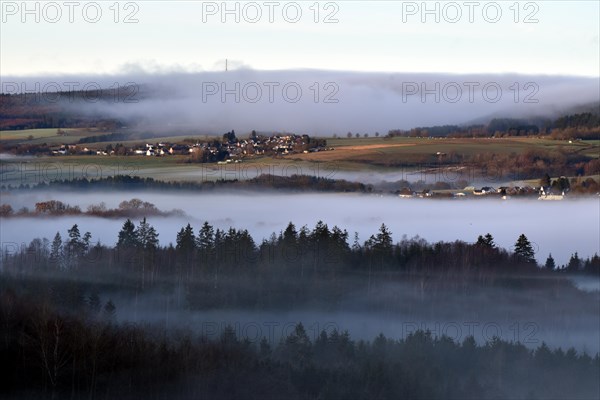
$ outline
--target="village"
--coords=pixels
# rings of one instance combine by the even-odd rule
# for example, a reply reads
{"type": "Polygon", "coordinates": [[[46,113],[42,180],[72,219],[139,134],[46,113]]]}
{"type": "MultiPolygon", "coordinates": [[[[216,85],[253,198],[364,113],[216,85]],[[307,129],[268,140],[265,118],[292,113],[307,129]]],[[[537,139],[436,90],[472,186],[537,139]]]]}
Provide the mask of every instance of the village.
{"type": "MultiPolygon", "coordinates": [[[[287,133],[283,134],[261,135],[253,131],[245,138],[238,138],[233,130],[218,137],[200,139],[192,138],[178,138],[171,141],[146,142],[94,143],[61,144],[54,147],[47,147],[46,151],[54,156],[67,156],[71,155],[92,156],[170,157],[178,156],[180,161],[186,163],[201,163],[221,165],[235,164],[257,157],[269,157],[273,158],[336,150],[327,144],[327,139],[312,138],[308,135],[287,133]]],[[[568,178],[562,176],[552,181],[549,177],[547,183],[538,185],[525,182],[506,182],[497,188],[487,185],[479,186],[451,187],[443,182],[430,186],[417,185],[416,189],[409,186],[399,185],[393,193],[400,198],[452,198],[456,199],[475,198],[495,198],[506,200],[513,198],[534,198],[545,201],[559,201],[568,196],[571,189],[571,183],[568,178]]],[[[448,156],[446,152],[439,151],[430,153],[437,158],[448,156]]],[[[594,180],[584,183],[588,186],[594,186],[594,180]]]]}
{"type": "Polygon", "coordinates": [[[452,198],[456,199],[473,198],[498,198],[504,200],[508,200],[514,197],[524,197],[535,198],[537,195],[537,200],[548,201],[561,201],[568,195],[569,188],[560,189],[555,186],[542,186],[538,187],[528,186],[503,186],[496,188],[489,186],[478,188],[469,186],[460,191],[433,191],[429,189],[425,189],[421,191],[413,191],[410,187],[405,187],[395,193],[400,198],[406,199],[415,198],[452,198]]]}
{"type": "Polygon", "coordinates": [[[244,157],[261,155],[276,156],[283,156],[291,154],[307,153],[334,150],[327,146],[326,140],[312,138],[307,135],[287,134],[280,134],[269,136],[258,136],[255,131],[246,139],[237,139],[234,130],[223,135],[222,140],[217,139],[202,141],[195,141],[191,139],[187,139],[181,142],[164,142],[140,144],[128,147],[122,144],[107,144],[101,148],[79,144],[64,144],[50,149],[52,155],[59,156],[73,155],[122,156],[136,156],[157,157],[183,155],[190,156],[192,161],[206,163],[220,163],[241,162],[244,157]]]}
{"type": "MultiPolygon", "coordinates": [[[[471,187],[465,188],[465,191],[471,192],[475,197],[497,196],[504,200],[508,200],[512,197],[523,196],[538,196],[538,200],[563,200],[568,189],[569,188],[562,189],[550,186],[545,187],[543,186],[538,187],[528,186],[501,186],[497,188],[489,186],[484,186],[478,189],[471,187]]],[[[459,197],[466,195],[462,192],[457,194],[459,197]]]]}

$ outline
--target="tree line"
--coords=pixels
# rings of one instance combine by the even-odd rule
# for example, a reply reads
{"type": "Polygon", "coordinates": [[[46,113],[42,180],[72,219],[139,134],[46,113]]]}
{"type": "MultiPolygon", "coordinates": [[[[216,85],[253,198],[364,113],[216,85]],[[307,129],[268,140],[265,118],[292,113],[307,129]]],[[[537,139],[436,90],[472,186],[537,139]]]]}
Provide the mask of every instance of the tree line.
{"type": "Polygon", "coordinates": [[[39,293],[34,296],[24,296],[13,289],[17,283],[4,280],[0,282],[0,365],[0,396],[7,399],[83,399],[108,398],[131,399],[179,399],[200,398],[223,399],[283,398],[362,399],[505,399],[540,398],[591,399],[600,396],[600,358],[573,350],[551,349],[544,343],[532,350],[519,343],[507,342],[496,338],[479,345],[471,335],[461,342],[445,335],[434,336],[428,331],[417,330],[400,339],[379,335],[370,341],[353,340],[346,331],[322,330],[318,336],[311,338],[302,324],[298,323],[290,333],[273,342],[264,337],[251,340],[240,336],[232,326],[226,326],[215,339],[187,331],[170,332],[147,324],[116,324],[110,307],[101,308],[96,298],[90,297],[76,312],[61,313],[39,293]]]}
{"type": "Polygon", "coordinates": [[[76,215],[84,215],[108,218],[114,218],[150,216],[172,216],[176,215],[180,216],[185,215],[182,210],[174,209],[170,211],[161,211],[152,203],[133,198],[134,199],[121,201],[117,208],[108,208],[104,202],[96,204],[89,205],[84,212],[79,206],[73,206],[58,200],[48,200],[35,203],[34,210],[24,207],[16,211],[8,204],[0,204],[0,217],[24,216],[28,217],[76,215]]]}
{"type": "MultiPolygon", "coordinates": [[[[362,183],[316,176],[295,174],[288,176],[281,176],[262,173],[255,177],[247,179],[225,179],[205,180],[201,182],[183,181],[163,181],[148,177],[142,177],[127,175],[118,175],[95,179],[79,178],[41,182],[31,185],[27,184],[13,185],[0,185],[1,190],[41,190],[56,189],[99,190],[158,190],[207,191],[218,189],[244,189],[255,188],[310,191],[319,192],[355,192],[364,193],[373,191],[373,187],[362,183]]],[[[207,171],[207,177],[221,172],[217,171],[207,171]]],[[[249,174],[253,173],[255,169],[249,168],[249,174]]]]}
{"type": "Polygon", "coordinates": [[[388,132],[387,137],[478,137],[536,136],[547,136],[554,139],[600,139],[600,114],[596,111],[571,114],[564,115],[554,120],[542,117],[524,119],[512,118],[493,118],[486,124],[478,124],[461,126],[455,125],[416,127],[409,130],[393,129],[388,132]]]}
{"type": "MultiPolygon", "coordinates": [[[[544,268],[536,264],[534,247],[526,235],[519,235],[512,250],[499,249],[491,233],[480,235],[473,244],[461,241],[429,243],[417,237],[396,242],[384,224],[364,241],[338,227],[319,222],[311,229],[290,223],[280,232],[258,242],[244,229],[219,229],[206,222],[199,227],[182,226],[173,244],[161,244],[159,233],[145,218],[138,222],[126,219],[112,246],[93,242],[93,235],[73,225],[64,236],[58,231],[53,240],[35,239],[26,247],[3,252],[0,279],[0,397],[9,399],[114,398],[126,399],[229,398],[268,398],[445,399],[598,398],[600,359],[573,350],[551,349],[544,344],[533,350],[495,338],[479,346],[471,336],[460,341],[418,330],[401,339],[379,335],[370,341],[353,340],[347,331],[324,330],[312,337],[302,324],[273,341],[261,336],[251,339],[228,325],[214,337],[147,323],[117,323],[120,311],[110,297],[127,298],[118,305],[136,301],[139,293],[169,293],[166,298],[181,302],[181,308],[195,309],[245,307],[262,310],[288,306],[315,305],[326,311],[342,300],[365,292],[368,304],[382,287],[374,282],[408,281],[414,285],[399,286],[398,307],[412,307],[419,316],[437,302],[426,299],[408,305],[415,288],[426,286],[428,297],[436,297],[434,285],[450,285],[460,298],[466,292],[483,301],[490,285],[524,289],[518,294],[545,293],[567,303],[577,298],[573,308],[588,310],[597,297],[577,291],[560,279],[525,279],[529,276],[555,277],[564,271],[600,273],[598,255],[584,261],[575,253],[565,270],[548,260],[544,268]]],[[[371,303],[374,310],[382,310],[382,303],[371,303]]],[[[541,301],[545,310],[548,301],[544,294],[541,301]]],[[[541,307],[535,300],[526,307],[541,307]]],[[[449,301],[445,291],[440,297],[449,301]]]]}
{"type": "Polygon", "coordinates": [[[302,279],[311,277],[333,279],[356,272],[371,274],[391,271],[406,274],[432,274],[454,276],[487,273],[498,274],[559,272],[564,271],[600,275],[600,258],[596,255],[584,260],[574,253],[575,259],[564,266],[557,266],[550,254],[543,268],[537,264],[532,243],[524,234],[519,235],[512,251],[497,247],[491,234],[481,235],[473,244],[462,241],[429,243],[420,237],[404,238],[395,244],[387,226],[383,223],[378,232],[361,242],[356,232],[352,238],[347,231],[336,226],[330,227],[320,220],[311,230],[306,225],[298,228],[291,222],[279,234],[273,233],[258,243],[246,229],[219,229],[206,222],[197,231],[189,223],[178,231],[175,243],[161,246],[157,230],[144,218],[137,225],[128,218],[124,223],[114,246],[93,242],[91,233],[80,234],[77,224],[69,229],[65,240],[58,231],[53,239],[34,239],[30,244],[3,254],[2,263],[4,270],[20,271],[42,269],[51,270],[109,268],[139,273],[143,284],[150,284],[162,276],[177,276],[185,280],[212,277],[216,274],[286,276],[302,279]]]}

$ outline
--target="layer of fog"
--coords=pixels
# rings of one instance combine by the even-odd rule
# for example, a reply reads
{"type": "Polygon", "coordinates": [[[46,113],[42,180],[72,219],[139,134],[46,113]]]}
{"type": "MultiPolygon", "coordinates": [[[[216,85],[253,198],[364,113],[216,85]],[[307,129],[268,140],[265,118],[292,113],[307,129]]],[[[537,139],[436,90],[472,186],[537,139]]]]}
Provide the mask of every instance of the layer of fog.
{"type": "Polygon", "coordinates": [[[265,337],[272,343],[278,343],[281,338],[290,334],[297,323],[302,322],[311,340],[315,340],[323,329],[330,333],[336,328],[340,333],[347,330],[354,340],[373,340],[380,332],[391,338],[401,338],[419,329],[428,330],[435,336],[446,335],[460,342],[472,334],[480,345],[496,337],[508,341],[520,342],[531,348],[539,347],[543,342],[554,348],[575,348],[593,355],[600,351],[600,313],[597,292],[588,306],[582,310],[572,298],[548,298],[550,292],[524,291],[490,287],[466,293],[449,291],[442,295],[424,292],[425,300],[415,293],[409,284],[388,283],[376,286],[371,292],[347,293],[344,300],[331,311],[306,307],[275,310],[232,309],[192,310],[186,309],[185,299],[174,293],[159,292],[125,296],[117,294],[103,295],[116,303],[119,322],[148,323],[169,329],[175,328],[186,329],[216,339],[225,327],[231,326],[239,336],[256,343],[265,337]],[[375,302],[380,305],[374,310],[364,311],[365,304],[375,302]],[[399,309],[412,310],[407,312],[399,309]]]}
{"type": "MultiPolygon", "coordinates": [[[[148,221],[159,230],[161,244],[174,243],[177,231],[190,222],[197,232],[204,220],[223,230],[232,226],[239,229],[248,229],[257,242],[283,230],[290,220],[298,227],[306,224],[311,230],[319,220],[348,230],[351,242],[354,232],[358,232],[361,244],[384,223],[390,228],[396,241],[401,240],[404,234],[410,238],[417,235],[429,241],[452,241],[458,239],[473,243],[478,235],[490,232],[499,246],[510,250],[522,232],[533,242],[538,262],[543,263],[550,252],[559,265],[567,263],[572,253],[577,252],[580,257],[589,257],[600,252],[600,200],[596,198],[550,202],[531,200],[447,200],[402,199],[392,196],[349,194],[296,194],[246,192],[240,191],[195,194],[155,192],[89,192],[85,193],[65,192],[41,192],[29,191],[2,195],[2,203],[8,203],[16,210],[24,206],[33,209],[36,202],[50,199],[59,200],[86,209],[88,205],[103,202],[110,208],[117,207],[120,202],[135,197],[153,203],[161,210],[182,209],[188,217],[150,217],[148,221]]],[[[57,230],[65,237],[68,228],[77,222],[82,232],[91,231],[94,240],[110,245],[114,244],[123,221],[80,216],[54,218],[2,218],[0,232],[3,244],[28,243],[35,237],[53,238],[57,230]]]]}
{"type": "MultiPolygon", "coordinates": [[[[506,182],[508,178],[502,175],[502,170],[491,169],[486,172],[479,168],[460,167],[422,168],[418,166],[408,167],[379,167],[358,171],[344,170],[342,164],[336,161],[309,164],[305,162],[270,160],[258,163],[248,163],[221,165],[211,164],[193,164],[158,167],[142,167],[134,161],[126,161],[107,164],[103,160],[91,156],[88,162],[75,164],[63,162],[60,158],[46,159],[37,162],[33,156],[18,156],[7,154],[0,154],[0,185],[18,186],[22,184],[34,185],[55,180],[84,178],[89,179],[100,179],[113,176],[117,173],[168,181],[175,179],[181,181],[202,182],[218,180],[244,180],[253,179],[266,174],[287,177],[294,175],[303,175],[331,179],[339,179],[373,185],[377,188],[382,187],[387,190],[390,184],[397,184],[397,189],[402,188],[403,182],[433,184],[437,182],[446,182],[461,190],[464,183],[476,186],[510,186],[514,181],[506,182]]],[[[379,155],[378,149],[372,152],[379,155]]]]}
{"type": "Polygon", "coordinates": [[[16,161],[14,160],[22,161],[29,160],[35,158],[33,156],[17,155],[6,153],[0,153],[0,161],[16,161]]]}
{"type": "Polygon", "coordinates": [[[139,74],[76,76],[3,77],[2,91],[12,93],[19,91],[22,85],[29,90],[36,88],[44,92],[51,92],[77,83],[78,88],[105,88],[130,85],[139,88],[139,92],[131,91],[118,100],[100,101],[91,96],[87,101],[67,103],[73,112],[118,118],[136,124],[139,128],[167,133],[193,129],[199,132],[217,134],[234,129],[242,134],[254,129],[261,132],[283,131],[323,135],[386,132],[391,129],[450,124],[460,124],[472,121],[487,122],[492,116],[511,117],[557,116],[573,107],[600,101],[598,78],[532,75],[465,75],[410,73],[367,73],[314,70],[257,71],[248,68],[225,72],[139,74]]]}
{"type": "MultiPolygon", "coordinates": [[[[302,162],[291,162],[281,163],[276,160],[270,162],[221,166],[217,165],[203,165],[183,172],[180,168],[177,172],[177,179],[182,180],[198,181],[217,180],[246,180],[256,178],[265,174],[288,177],[295,175],[303,175],[329,179],[344,180],[374,185],[395,183],[400,182],[431,184],[442,182],[457,184],[461,181],[466,181],[469,185],[486,186],[494,186],[509,185],[501,170],[488,170],[487,174],[481,168],[457,167],[446,167],[436,168],[415,166],[409,167],[396,167],[384,168],[380,167],[376,170],[364,170],[356,171],[344,170],[341,163],[336,161],[321,162],[312,166],[302,162]]],[[[147,170],[139,170],[135,174],[164,179],[171,179],[174,172],[168,168],[154,168],[147,170]]],[[[15,183],[20,183],[21,174],[10,172],[15,179],[15,183]]],[[[372,151],[376,154],[385,154],[377,150],[372,151]]]]}
{"type": "Polygon", "coordinates": [[[578,289],[585,291],[592,292],[600,292],[600,277],[590,276],[576,276],[570,278],[578,289]]]}

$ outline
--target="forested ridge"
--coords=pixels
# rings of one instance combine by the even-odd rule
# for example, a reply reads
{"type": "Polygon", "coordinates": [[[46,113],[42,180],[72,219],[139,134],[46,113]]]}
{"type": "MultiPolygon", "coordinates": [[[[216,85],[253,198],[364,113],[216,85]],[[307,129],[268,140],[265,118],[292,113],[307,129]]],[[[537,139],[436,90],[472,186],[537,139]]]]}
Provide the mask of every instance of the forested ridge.
{"type": "Polygon", "coordinates": [[[81,399],[85,398],[154,399],[185,399],[200,398],[223,399],[399,399],[558,399],[590,399],[599,397],[600,358],[578,353],[574,350],[551,350],[544,344],[533,351],[518,343],[510,343],[496,339],[484,345],[477,345],[471,336],[458,343],[447,337],[433,338],[429,332],[417,331],[402,339],[387,338],[382,334],[370,341],[354,341],[347,332],[321,332],[317,339],[311,340],[300,323],[291,334],[274,345],[265,340],[255,343],[237,337],[233,329],[227,327],[215,341],[182,330],[171,334],[151,326],[114,323],[111,308],[101,309],[91,301],[87,309],[74,316],[61,315],[47,305],[30,297],[20,298],[8,289],[0,293],[0,332],[2,336],[0,347],[0,394],[7,399],[81,399]]]}
{"type": "MultiPolygon", "coordinates": [[[[562,272],[600,274],[600,258],[597,254],[587,259],[580,259],[575,250],[568,265],[557,266],[550,254],[543,269],[536,262],[533,245],[523,233],[518,237],[513,248],[509,250],[497,246],[491,233],[481,235],[472,243],[461,241],[430,243],[419,237],[409,238],[405,237],[397,243],[393,243],[392,232],[382,223],[380,229],[363,242],[355,232],[353,238],[348,231],[337,226],[330,227],[321,220],[311,229],[306,226],[297,227],[291,222],[278,233],[273,233],[258,243],[246,229],[217,229],[207,222],[196,228],[189,223],[178,231],[175,244],[161,245],[158,233],[145,217],[137,225],[129,218],[124,222],[113,246],[94,241],[92,232],[80,233],[77,223],[70,228],[64,241],[58,231],[52,241],[46,238],[35,238],[29,245],[4,251],[3,266],[6,271],[16,268],[22,271],[80,269],[90,269],[104,264],[116,269],[135,268],[141,264],[151,267],[156,274],[184,273],[189,274],[208,272],[213,267],[232,272],[281,272],[304,275],[331,276],[348,271],[391,271],[411,273],[447,273],[493,272],[502,275],[513,273],[533,273],[562,272]]],[[[156,210],[153,204],[136,199],[120,203],[119,209],[148,210],[156,210]]],[[[54,206],[54,202],[39,203],[45,207],[49,204],[54,206]]]]}
{"type": "MultiPolygon", "coordinates": [[[[127,175],[118,175],[97,179],[77,178],[42,182],[32,185],[23,184],[18,186],[1,185],[0,188],[11,190],[36,190],[61,189],[82,191],[89,190],[124,190],[128,191],[139,190],[157,190],[208,191],[219,189],[253,189],[258,188],[278,190],[308,191],[319,192],[369,192],[373,190],[371,185],[339,179],[335,179],[324,177],[305,175],[278,176],[269,174],[262,174],[252,178],[243,180],[237,179],[225,179],[205,180],[201,182],[169,181],[157,180],[149,177],[145,178],[127,175]]],[[[211,176],[213,171],[206,171],[207,176],[211,176]]]]}
{"type": "Polygon", "coordinates": [[[193,398],[406,399],[589,399],[599,397],[599,355],[552,348],[541,342],[535,349],[499,338],[477,344],[472,336],[459,340],[417,329],[403,338],[380,335],[367,341],[354,339],[345,330],[329,329],[311,337],[300,322],[292,332],[273,342],[266,338],[250,340],[228,326],[215,338],[185,329],[119,318],[121,304],[137,302],[139,296],[165,293],[186,310],[228,309],[265,310],[305,307],[326,312],[337,309],[364,309],[370,312],[398,312],[406,316],[420,316],[444,304],[454,303],[467,312],[469,307],[487,308],[503,302],[505,297],[531,296],[531,301],[522,305],[536,315],[547,306],[566,316],[594,311],[597,295],[578,291],[564,275],[598,274],[599,256],[583,260],[575,254],[567,266],[557,266],[550,257],[545,266],[538,266],[531,242],[522,234],[511,251],[497,247],[491,234],[481,235],[473,244],[460,241],[431,243],[418,238],[406,238],[395,244],[385,224],[365,241],[350,238],[347,231],[319,222],[311,229],[290,224],[278,234],[257,243],[245,229],[216,229],[207,222],[196,229],[188,224],[178,232],[175,244],[161,245],[157,231],[145,218],[137,223],[126,219],[113,245],[94,243],[92,233],[82,233],[75,224],[63,237],[59,231],[52,241],[38,238],[22,248],[4,249],[0,279],[0,394],[5,398],[56,398],[189,399],[193,398]]]}

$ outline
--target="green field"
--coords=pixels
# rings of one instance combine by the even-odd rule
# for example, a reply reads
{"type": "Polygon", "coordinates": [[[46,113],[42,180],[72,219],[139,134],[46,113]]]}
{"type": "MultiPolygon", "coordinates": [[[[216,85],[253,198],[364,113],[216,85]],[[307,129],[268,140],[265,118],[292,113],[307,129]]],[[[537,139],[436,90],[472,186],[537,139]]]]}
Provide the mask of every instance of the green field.
{"type": "MultiPolygon", "coordinates": [[[[104,178],[117,175],[129,175],[166,181],[183,181],[200,182],[224,179],[250,179],[263,174],[288,175],[299,174],[309,174],[324,177],[334,177],[335,172],[345,169],[337,163],[315,163],[303,161],[299,162],[288,158],[274,159],[264,157],[246,160],[242,163],[231,163],[224,165],[213,163],[209,164],[187,163],[188,156],[147,157],[143,156],[81,156],[32,157],[4,160],[0,161],[0,184],[7,185],[33,184],[48,180],[80,178],[84,177],[89,179],[104,178]]],[[[364,171],[382,170],[380,168],[365,166],[364,171]]]]}
{"type": "MultiPolygon", "coordinates": [[[[62,128],[63,135],[58,135],[58,128],[49,128],[47,129],[9,130],[0,130],[0,142],[10,142],[14,144],[39,144],[46,143],[51,145],[68,144],[73,144],[78,143],[81,138],[104,135],[109,135],[113,132],[92,128],[62,128]]],[[[164,136],[160,136],[144,139],[122,140],[83,143],[82,146],[97,148],[104,148],[108,145],[113,145],[120,143],[129,146],[142,145],[149,142],[154,143],[161,142],[176,143],[188,139],[203,141],[212,140],[218,136],[194,135],[186,134],[188,135],[164,136]]]]}
{"type": "MultiPolygon", "coordinates": [[[[0,140],[19,140],[24,142],[30,140],[30,136],[34,139],[45,138],[57,136],[58,129],[54,128],[49,128],[47,129],[39,129],[17,130],[4,130],[0,131],[0,140]]],[[[70,132],[75,131],[72,129],[64,129],[65,132],[70,132]]]]}
{"type": "MultiPolygon", "coordinates": [[[[220,179],[247,179],[263,174],[290,175],[297,173],[336,178],[335,172],[388,173],[406,172],[411,168],[417,171],[432,168],[444,168],[446,157],[456,154],[468,157],[480,154],[494,154],[506,156],[522,154],[528,151],[543,151],[586,156],[594,158],[600,157],[600,141],[562,141],[529,137],[523,138],[475,139],[471,138],[371,138],[327,138],[327,145],[335,150],[304,154],[295,154],[279,157],[246,157],[240,164],[231,163],[226,165],[189,163],[189,156],[167,156],[163,157],[82,155],[8,159],[1,160],[2,174],[1,184],[35,183],[39,181],[53,179],[70,179],[80,177],[97,178],[120,174],[125,174],[170,181],[202,181],[220,179]],[[49,172],[44,176],[43,170],[54,171],[54,175],[49,172]],[[36,175],[38,169],[43,172],[36,175]]],[[[75,142],[82,137],[107,133],[96,130],[66,129],[67,136],[57,136],[55,128],[18,131],[0,131],[2,141],[62,143],[75,142]]],[[[130,147],[147,142],[155,143],[162,141],[174,143],[189,139],[190,135],[120,142],[130,147]]],[[[102,149],[109,143],[85,143],[85,147],[102,149]]],[[[197,136],[197,140],[204,141],[206,137],[197,136]]]]}
{"type": "Polygon", "coordinates": [[[61,135],[58,134],[59,130],[55,128],[50,128],[46,129],[11,130],[4,130],[0,131],[0,142],[11,142],[21,144],[41,144],[46,143],[50,145],[71,144],[77,143],[81,138],[106,133],[95,129],[87,129],[65,128],[60,130],[64,133],[61,135]]]}
{"type": "Polygon", "coordinates": [[[592,141],[562,141],[538,138],[512,138],[442,138],[438,139],[430,138],[394,138],[390,139],[376,138],[353,138],[329,139],[327,144],[336,149],[330,152],[314,153],[306,155],[298,155],[297,159],[326,162],[331,161],[352,161],[359,164],[370,163],[385,165],[420,163],[435,161],[437,152],[448,155],[457,154],[468,156],[473,156],[478,154],[491,153],[503,155],[521,154],[530,150],[559,151],[574,154],[580,154],[596,158],[600,157],[600,143],[592,141]]]}
{"type": "MultiPolygon", "coordinates": [[[[530,137],[490,138],[404,138],[362,137],[360,138],[327,138],[327,146],[334,147],[337,151],[314,154],[289,156],[310,161],[341,161],[365,163],[383,158],[385,160],[400,157],[408,162],[422,162],[425,156],[430,156],[437,153],[457,153],[469,155],[491,152],[498,154],[519,154],[531,149],[541,149],[551,151],[560,150],[569,153],[577,153],[596,158],[600,157],[600,140],[573,141],[573,142],[530,137]]],[[[0,141],[27,144],[36,144],[47,143],[52,145],[77,143],[81,138],[100,135],[106,135],[112,133],[95,129],[80,129],[72,128],[62,129],[65,135],[58,135],[58,129],[43,129],[0,131],[0,141]]],[[[100,149],[119,143],[131,147],[149,142],[153,143],[160,142],[176,143],[191,139],[205,142],[218,136],[188,135],[158,136],[153,138],[87,143],[81,146],[100,149]]]]}

